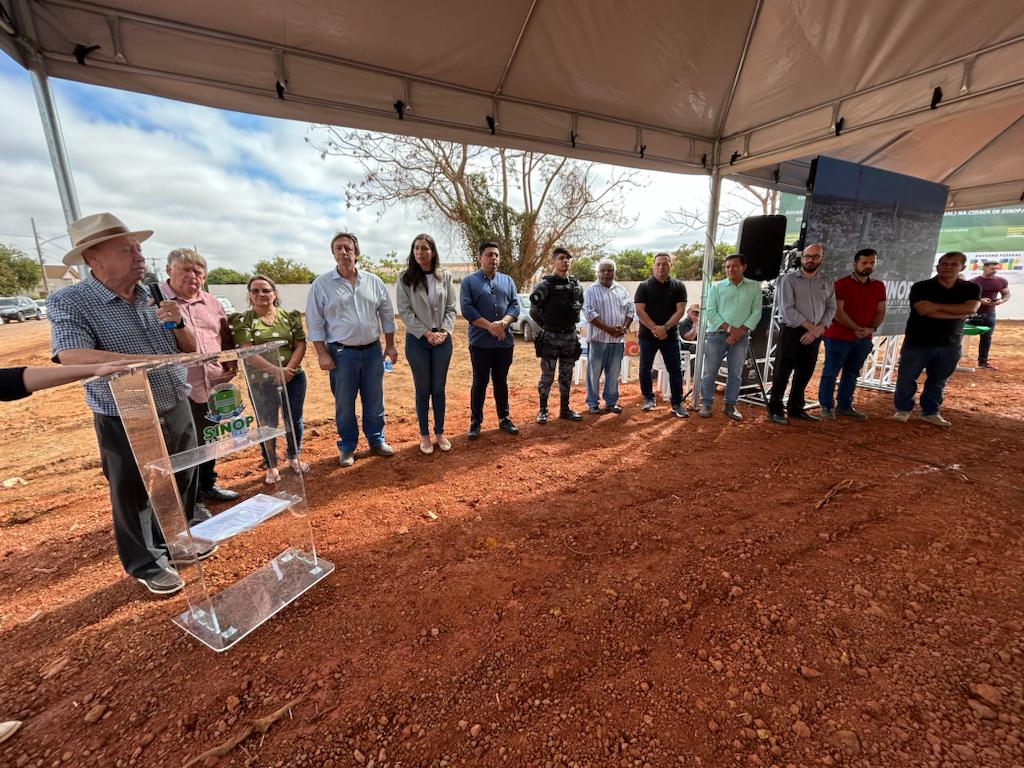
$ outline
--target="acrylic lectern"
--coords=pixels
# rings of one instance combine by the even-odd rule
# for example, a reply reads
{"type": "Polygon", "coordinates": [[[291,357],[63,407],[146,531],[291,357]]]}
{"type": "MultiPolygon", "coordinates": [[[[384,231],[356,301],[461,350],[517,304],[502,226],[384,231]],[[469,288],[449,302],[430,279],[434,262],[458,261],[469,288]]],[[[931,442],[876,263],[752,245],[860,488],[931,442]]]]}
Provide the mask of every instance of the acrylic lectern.
{"type": "Polygon", "coordinates": [[[211,354],[185,354],[131,365],[128,371],[97,379],[108,382],[172,562],[183,581],[187,610],[173,618],[174,623],[215,651],[225,651],[332,572],[335,566],[317,555],[306,497],[304,476],[283,459],[280,442],[290,442],[294,431],[277,350],[283,341],[211,354]],[[203,431],[206,443],[169,456],[151,389],[149,372],[176,367],[183,377],[191,367],[202,366],[203,376],[216,362],[238,366],[233,378],[204,379],[210,385],[203,431]],[[280,479],[274,485],[264,485],[262,471],[254,472],[255,490],[241,498],[240,502],[191,527],[174,475],[240,452],[250,452],[254,469],[261,463],[280,468],[280,479]],[[219,544],[216,559],[201,561],[194,555],[219,544]]]}

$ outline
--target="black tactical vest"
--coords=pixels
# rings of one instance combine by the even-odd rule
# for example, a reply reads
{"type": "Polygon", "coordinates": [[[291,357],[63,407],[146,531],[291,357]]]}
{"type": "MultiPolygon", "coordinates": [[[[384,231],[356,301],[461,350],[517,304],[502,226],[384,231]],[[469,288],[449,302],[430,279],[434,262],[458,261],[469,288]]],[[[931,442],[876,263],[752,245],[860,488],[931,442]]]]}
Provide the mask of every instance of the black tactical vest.
{"type": "Polygon", "coordinates": [[[567,279],[554,275],[548,275],[543,278],[547,288],[547,297],[542,307],[543,327],[549,330],[564,330],[575,327],[579,320],[579,315],[583,302],[583,296],[581,287],[576,277],[570,275],[567,279]]]}

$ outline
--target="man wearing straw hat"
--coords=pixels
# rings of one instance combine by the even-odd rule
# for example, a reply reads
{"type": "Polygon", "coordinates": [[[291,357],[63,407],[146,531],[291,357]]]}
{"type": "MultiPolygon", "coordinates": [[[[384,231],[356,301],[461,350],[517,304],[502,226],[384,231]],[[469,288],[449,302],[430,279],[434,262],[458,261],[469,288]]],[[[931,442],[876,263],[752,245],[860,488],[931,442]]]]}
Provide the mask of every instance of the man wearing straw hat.
{"type": "MultiPolygon", "coordinates": [[[[146,271],[140,243],[154,234],[150,230],[132,231],[111,213],[99,213],[74,221],[68,229],[73,248],[63,258],[64,265],[88,264],[92,277],[54,292],[48,301],[53,361],[69,365],[94,364],[117,360],[148,360],[197,349],[196,337],[184,322],[177,302],[166,300],[154,307],[146,290],[139,283],[146,271]]],[[[124,570],[156,594],[170,594],[182,589],[183,583],[169,562],[167,551],[108,383],[94,382],[85,385],[86,402],[93,413],[103,472],[109,484],[115,542],[124,570]]],[[[196,439],[188,399],[189,389],[183,368],[173,367],[148,373],[169,454],[194,447],[196,439]]],[[[185,509],[193,510],[196,490],[194,470],[176,474],[185,509]]],[[[200,559],[212,553],[212,549],[199,553],[200,559]]]]}

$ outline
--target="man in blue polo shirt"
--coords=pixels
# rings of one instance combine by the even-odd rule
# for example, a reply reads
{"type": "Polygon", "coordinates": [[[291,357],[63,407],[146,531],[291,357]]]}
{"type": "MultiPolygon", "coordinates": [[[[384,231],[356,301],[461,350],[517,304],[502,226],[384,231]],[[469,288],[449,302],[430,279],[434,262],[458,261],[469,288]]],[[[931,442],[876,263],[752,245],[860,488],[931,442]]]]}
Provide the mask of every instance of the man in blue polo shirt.
{"type": "MultiPolygon", "coordinates": [[[[158,356],[197,351],[197,342],[174,301],[166,300],[154,308],[146,290],[139,283],[146,271],[140,243],[150,237],[153,231],[131,231],[109,212],[87,216],[72,223],[68,229],[73,248],[62,259],[66,265],[87,264],[93,273],[87,280],[58,290],[47,300],[53,360],[66,365],[84,365],[129,360],[151,360],[158,356]]],[[[181,590],[184,584],[169,562],[167,549],[108,383],[94,382],[85,385],[87,406],[93,411],[103,473],[109,484],[116,547],[125,571],[156,594],[170,594],[181,590]]],[[[167,367],[147,373],[169,455],[195,447],[196,439],[188,397],[190,390],[183,367],[167,367]]],[[[194,470],[190,469],[175,474],[184,509],[194,510],[197,490],[194,470]]],[[[199,560],[213,553],[213,548],[198,553],[199,560]]]]}
{"type": "Polygon", "coordinates": [[[481,244],[478,250],[480,269],[462,280],[460,291],[461,313],[469,323],[469,345],[473,375],[470,404],[471,420],[468,436],[471,440],[479,437],[483,418],[483,406],[489,379],[493,382],[493,391],[500,429],[515,436],[519,430],[510,418],[507,377],[513,360],[514,342],[509,328],[513,321],[519,317],[520,309],[516,286],[511,277],[496,270],[501,259],[497,242],[488,241],[481,244]]]}

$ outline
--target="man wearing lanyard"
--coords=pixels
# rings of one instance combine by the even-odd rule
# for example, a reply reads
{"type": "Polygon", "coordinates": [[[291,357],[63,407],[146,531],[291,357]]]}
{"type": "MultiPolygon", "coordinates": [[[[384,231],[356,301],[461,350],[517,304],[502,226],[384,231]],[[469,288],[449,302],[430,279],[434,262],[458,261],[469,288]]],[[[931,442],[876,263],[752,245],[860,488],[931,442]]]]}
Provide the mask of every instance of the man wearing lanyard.
{"type": "Polygon", "coordinates": [[[396,452],[384,439],[385,420],[383,394],[384,356],[394,364],[398,359],[394,340],[395,324],[393,304],[383,282],[377,275],[356,268],[360,253],[357,236],[341,231],[331,240],[331,250],[338,267],[314,280],[307,300],[306,315],[309,340],[313,342],[320,368],[329,372],[331,389],[335,399],[335,410],[340,466],[347,467],[354,463],[358,434],[358,424],[355,411],[355,400],[357,393],[362,403],[363,431],[371,450],[381,456],[392,456],[396,452]],[[385,346],[382,354],[380,338],[383,331],[385,346]]]}
{"type": "Polygon", "coordinates": [[[483,420],[483,406],[489,379],[492,383],[500,430],[515,435],[519,430],[510,418],[507,377],[513,360],[514,344],[509,327],[521,312],[516,287],[511,277],[496,270],[501,256],[497,242],[489,241],[481,244],[478,251],[480,268],[462,281],[460,291],[461,313],[469,323],[469,344],[473,376],[470,405],[471,421],[468,436],[471,440],[479,437],[483,420]]]}

